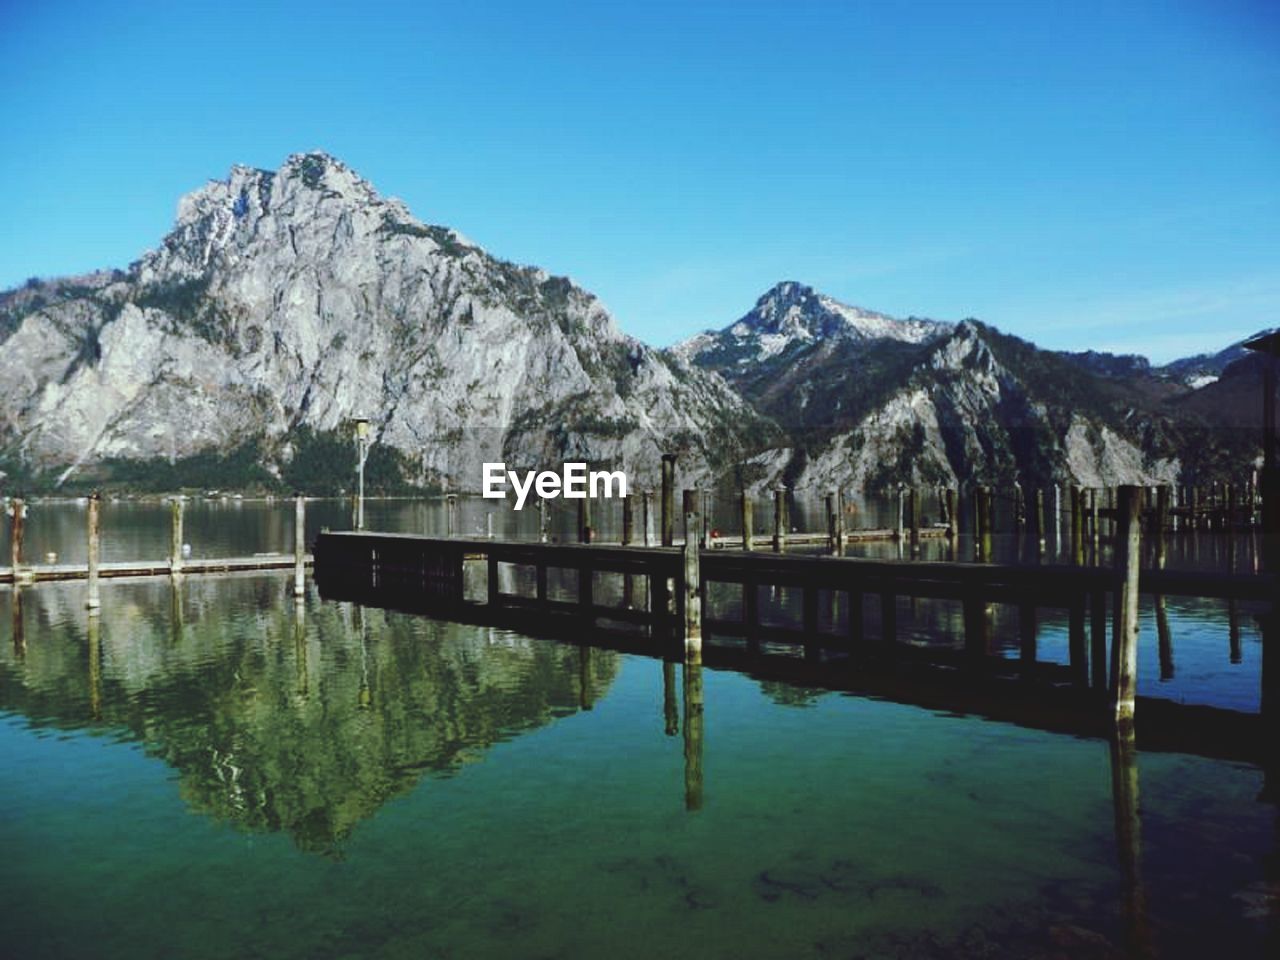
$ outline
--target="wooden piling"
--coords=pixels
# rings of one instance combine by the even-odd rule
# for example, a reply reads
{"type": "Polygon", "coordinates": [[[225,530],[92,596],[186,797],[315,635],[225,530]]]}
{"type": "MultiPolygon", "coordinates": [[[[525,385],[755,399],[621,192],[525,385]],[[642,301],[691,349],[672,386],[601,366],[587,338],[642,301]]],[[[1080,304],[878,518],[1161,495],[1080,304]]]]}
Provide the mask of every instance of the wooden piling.
{"type": "Polygon", "coordinates": [[[836,531],[836,538],[835,549],[837,555],[843,555],[846,540],[845,531],[844,506],[842,491],[837,487],[834,492],[835,496],[836,531]]]}
{"type": "Polygon", "coordinates": [[[87,518],[88,556],[87,562],[88,588],[86,604],[87,608],[92,611],[100,608],[99,576],[100,554],[100,512],[101,500],[99,492],[95,491],[88,497],[87,518]]]}
{"type": "Polygon", "coordinates": [[[747,490],[743,489],[740,495],[740,506],[742,533],[742,544],[743,550],[748,551],[752,550],[753,530],[753,502],[747,490]]]}
{"type": "Polygon", "coordinates": [[[834,490],[825,495],[825,505],[827,521],[828,547],[832,554],[836,554],[837,550],[836,545],[836,507],[835,503],[836,497],[834,490]]]}
{"type": "Polygon", "coordinates": [[[1061,484],[1054,483],[1054,504],[1053,508],[1054,514],[1053,525],[1054,535],[1054,554],[1060,556],[1062,552],[1062,495],[1061,484]]]}
{"type": "Polygon", "coordinates": [[[294,547],[295,560],[294,579],[294,597],[302,597],[305,593],[305,520],[306,510],[304,497],[298,493],[295,497],[295,514],[294,547]]]}
{"type": "Polygon", "coordinates": [[[634,536],[634,529],[633,504],[631,495],[622,496],[622,528],[621,541],[622,545],[627,546],[632,544],[634,536]]]}
{"type": "Polygon", "coordinates": [[[700,659],[702,646],[702,615],[700,561],[700,545],[698,536],[699,516],[696,512],[685,513],[685,542],[683,550],[683,590],[684,634],[686,658],[693,656],[700,659]]]}
{"type": "Polygon", "coordinates": [[[1034,524],[1033,535],[1036,541],[1037,559],[1042,558],[1046,547],[1046,512],[1045,494],[1043,488],[1036,488],[1034,495],[1034,524]]]}
{"type": "Polygon", "coordinates": [[[905,490],[903,485],[899,484],[897,491],[898,495],[897,500],[897,513],[896,538],[900,545],[903,542],[905,529],[904,523],[905,505],[905,490]]]}
{"type": "Polygon", "coordinates": [[[1025,533],[1026,521],[1026,503],[1022,486],[1018,481],[1013,483],[1014,505],[1014,526],[1015,537],[1020,541],[1025,533]]]}
{"type": "Polygon", "coordinates": [[[909,496],[910,544],[911,554],[914,558],[919,556],[920,548],[921,507],[919,490],[915,488],[910,488],[909,496]]]}
{"type": "Polygon", "coordinates": [[[586,544],[592,543],[593,538],[591,511],[591,501],[589,496],[584,494],[578,501],[578,542],[586,544]]]}
{"type": "Polygon", "coordinates": [[[1100,533],[1098,523],[1098,516],[1097,489],[1089,488],[1087,494],[1088,498],[1089,528],[1092,546],[1092,561],[1096,565],[1099,561],[1100,533]]]}
{"type": "Polygon", "coordinates": [[[1117,515],[1116,561],[1123,578],[1116,600],[1112,653],[1112,705],[1115,721],[1120,728],[1131,727],[1134,721],[1137,675],[1138,611],[1138,592],[1141,557],[1141,541],[1140,520],[1142,505],[1142,491],[1140,487],[1128,485],[1121,487],[1117,515]]]}
{"type": "Polygon", "coordinates": [[[673,546],[675,531],[674,474],[677,456],[673,453],[662,454],[661,481],[661,545],[666,546],[673,546]]]}
{"type": "Polygon", "coordinates": [[[1071,538],[1072,562],[1079,567],[1084,564],[1084,533],[1085,529],[1084,514],[1085,497],[1082,488],[1077,485],[1073,485],[1070,492],[1071,500],[1070,506],[1071,512],[1071,538]]]}
{"type": "Polygon", "coordinates": [[[642,506],[643,512],[642,522],[643,528],[643,538],[644,546],[649,547],[653,545],[654,541],[653,514],[653,500],[654,494],[650,488],[643,491],[643,502],[642,506]]]}
{"type": "Polygon", "coordinates": [[[457,500],[457,494],[450,493],[446,497],[446,535],[453,538],[457,533],[457,518],[456,514],[457,500]]]}
{"type": "Polygon", "coordinates": [[[947,487],[944,493],[944,501],[947,518],[947,535],[952,554],[951,559],[956,559],[954,554],[957,544],[959,532],[958,518],[956,512],[957,502],[956,489],[947,487]]]}
{"type": "Polygon", "coordinates": [[[992,550],[992,489],[984,484],[977,489],[978,505],[977,525],[979,532],[977,548],[979,561],[985,562],[991,560],[992,550]]]}
{"type": "Polygon", "coordinates": [[[774,522],[773,549],[775,553],[785,552],[786,528],[786,514],[785,487],[779,485],[774,491],[774,522]]]}
{"type": "Polygon", "coordinates": [[[14,583],[19,582],[23,561],[23,551],[25,528],[26,507],[24,501],[20,498],[14,498],[11,502],[10,510],[11,522],[11,565],[14,583]]]}
{"type": "Polygon", "coordinates": [[[548,542],[549,538],[550,501],[543,499],[539,499],[537,507],[539,514],[539,541],[543,543],[548,542]]]}
{"type": "Polygon", "coordinates": [[[182,550],[183,538],[184,503],[182,496],[178,495],[171,500],[171,535],[170,568],[171,573],[175,575],[181,573],[183,562],[182,550]]]}

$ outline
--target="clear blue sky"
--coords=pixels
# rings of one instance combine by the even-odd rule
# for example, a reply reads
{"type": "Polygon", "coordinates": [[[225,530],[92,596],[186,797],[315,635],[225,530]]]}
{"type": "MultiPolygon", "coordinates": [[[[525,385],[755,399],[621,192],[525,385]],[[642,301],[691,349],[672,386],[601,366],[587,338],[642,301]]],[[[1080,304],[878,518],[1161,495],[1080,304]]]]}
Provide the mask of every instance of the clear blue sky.
{"type": "Polygon", "coordinates": [[[777,279],[796,279],[866,308],[952,320],[974,315],[1048,347],[1134,350],[1162,359],[1219,346],[1263,326],[1280,325],[1280,4],[1245,0],[1171,2],[739,3],[282,3],[125,3],[0,0],[0,285],[131,262],[171,227],[178,197],[239,162],[274,168],[291,152],[320,148],[334,153],[425,220],[454,226],[499,256],[569,275],[605,300],[625,330],[660,346],[739,317],[777,279]]]}

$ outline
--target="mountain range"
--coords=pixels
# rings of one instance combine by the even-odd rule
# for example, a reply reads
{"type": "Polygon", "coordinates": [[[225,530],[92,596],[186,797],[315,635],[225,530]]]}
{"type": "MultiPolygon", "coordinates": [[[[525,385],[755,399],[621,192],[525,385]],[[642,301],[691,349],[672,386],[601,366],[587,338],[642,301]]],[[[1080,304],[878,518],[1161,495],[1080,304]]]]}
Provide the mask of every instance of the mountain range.
{"type": "Polygon", "coordinates": [[[680,482],[878,489],[896,483],[1023,482],[1027,484],[1200,481],[1248,470],[1257,455],[1260,367],[1240,346],[1158,367],[1141,357],[1045,351],[971,318],[958,323],[891,316],[843,304],[798,282],[776,283],[740,319],[661,351],[624,334],[596,297],[567,279],[496,258],[452,228],[423,223],[330,155],[294,154],[275,172],[241,166],[181,199],[175,226],[158,246],[124,269],[28,283],[0,295],[0,468],[6,489],[81,489],[93,486],[255,485],[329,492],[350,482],[350,418],[369,417],[375,438],[369,478],[374,489],[478,489],[482,461],[504,460],[513,470],[577,460],[623,468],[640,487],[656,482],[661,452],[679,453],[680,482]]]}

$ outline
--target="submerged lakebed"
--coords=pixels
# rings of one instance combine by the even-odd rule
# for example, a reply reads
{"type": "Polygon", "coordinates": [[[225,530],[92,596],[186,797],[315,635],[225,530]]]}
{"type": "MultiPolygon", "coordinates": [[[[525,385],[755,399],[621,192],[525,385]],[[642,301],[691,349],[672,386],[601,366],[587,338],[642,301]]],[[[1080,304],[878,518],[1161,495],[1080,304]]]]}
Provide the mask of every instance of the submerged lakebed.
{"type": "MultiPolygon", "coordinates": [[[[287,574],[106,582],[100,623],[86,619],[82,584],[43,584],[21,591],[20,642],[0,645],[0,903],[0,934],[12,956],[348,957],[352,956],[639,957],[1112,957],[1148,947],[1164,956],[1263,955],[1275,944],[1275,814],[1258,767],[1182,754],[1141,752],[1121,763],[1106,743],[581,645],[322,600],[312,591],[296,605],[287,574]],[[1120,828],[1117,777],[1138,787],[1138,834],[1120,828]]],[[[1239,674],[1190,671],[1187,665],[1229,663],[1227,627],[1214,610],[1171,610],[1188,698],[1234,704],[1239,674]]],[[[115,528],[150,544],[151,527],[119,515],[115,528]]],[[[0,589],[0,625],[14,623],[13,593],[0,589]]],[[[1256,635],[1245,630],[1242,671],[1257,660],[1256,635]]],[[[157,511],[155,542],[163,544],[163,511],[157,511]]],[[[213,526],[234,537],[234,517],[213,526]]]]}

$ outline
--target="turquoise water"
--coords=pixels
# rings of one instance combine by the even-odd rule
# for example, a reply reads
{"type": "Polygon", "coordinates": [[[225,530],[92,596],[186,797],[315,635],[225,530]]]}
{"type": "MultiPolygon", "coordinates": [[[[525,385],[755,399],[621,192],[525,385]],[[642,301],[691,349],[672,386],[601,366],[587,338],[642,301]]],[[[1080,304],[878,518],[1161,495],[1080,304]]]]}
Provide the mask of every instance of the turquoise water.
{"type": "MultiPolygon", "coordinates": [[[[587,647],[308,598],[295,606],[286,575],[104,583],[101,623],[85,618],[82,585],[45,584],[21,592],[21,643],[0,646],[0,939],[8,956],[125,957],[1108,957],[1148,947],[1165,956],[1264,955],[1276,929],[1275,807],[1259,801],[1263,777],[1255,767],[1171,753],[1116,757],[1106,743],[587,647]],[[1136,783],[1136,803],[1114,784],[1136,783]]],[[[13,594],[1,592],[0,625],[13,623],[13,594]]],[[[1198,660],[1183,654],[1177,668],[1190,685],[1198,660]]],[[[1194,620],[1174,611],[1186,638],[1194,620]]]]}

